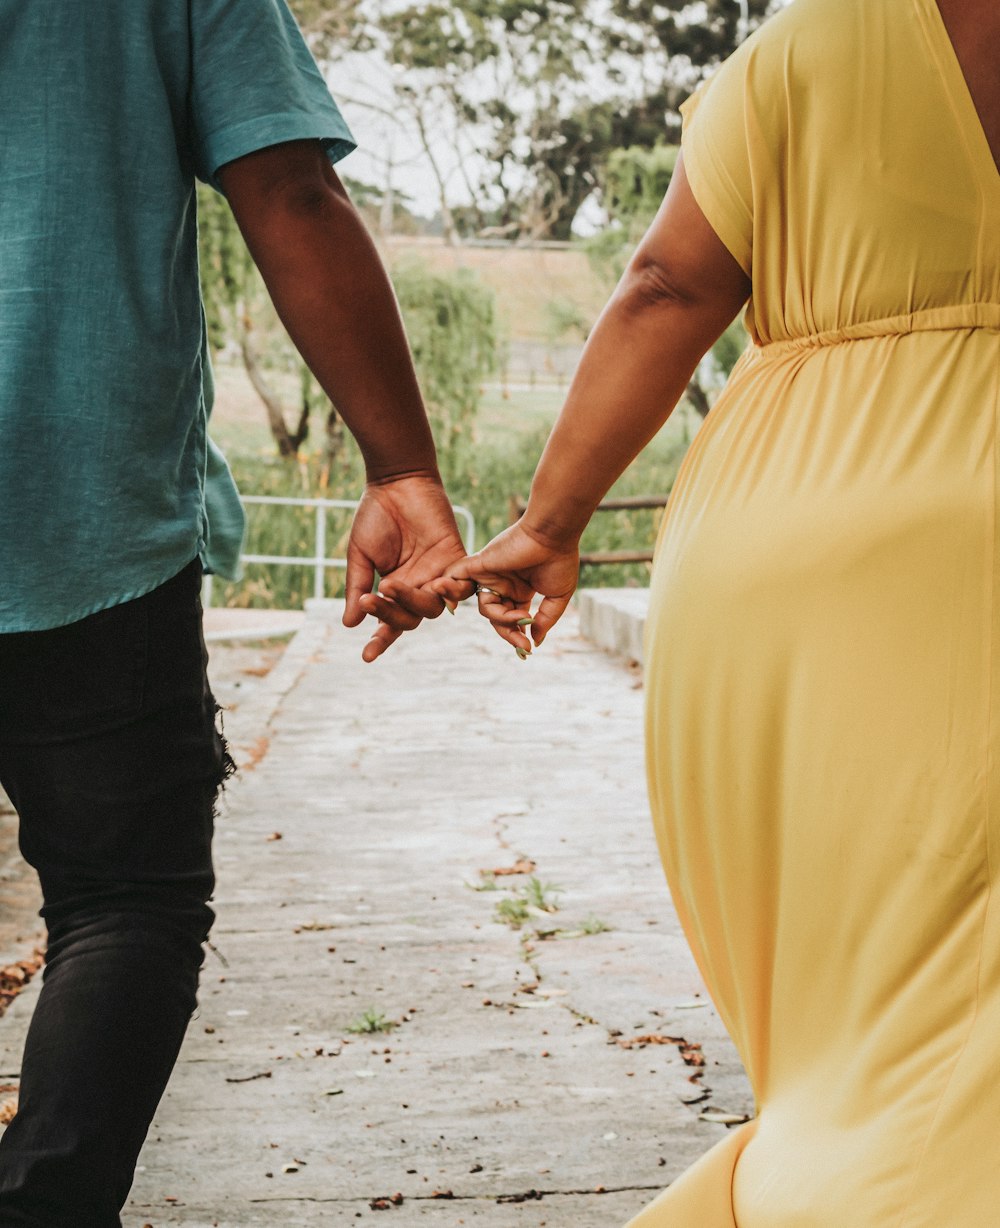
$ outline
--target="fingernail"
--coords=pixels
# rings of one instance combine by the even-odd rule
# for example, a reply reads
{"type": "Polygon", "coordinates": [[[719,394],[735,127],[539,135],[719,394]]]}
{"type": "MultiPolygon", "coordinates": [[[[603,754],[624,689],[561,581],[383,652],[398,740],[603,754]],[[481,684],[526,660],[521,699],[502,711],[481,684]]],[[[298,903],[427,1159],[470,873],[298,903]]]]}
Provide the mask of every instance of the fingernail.
{"type": "Polygon", "coordinates": [[[525,660],[529,657],[530,653],[525,649],[520,646],[516,647],[516,652],[518,656],[521,660],[525,660]]]}
{"type": "Polygon", "coordinates": [[[534,621],[534,617],[525,617],[517,620],[517,626],[523,627],[531,625],[534,621]]]}
{"type": "Polygon", "coordinates": [[[444,603],[446,608],[451,615],[455,615],[456,609],[456,605],[446,600],[444,603]]]}

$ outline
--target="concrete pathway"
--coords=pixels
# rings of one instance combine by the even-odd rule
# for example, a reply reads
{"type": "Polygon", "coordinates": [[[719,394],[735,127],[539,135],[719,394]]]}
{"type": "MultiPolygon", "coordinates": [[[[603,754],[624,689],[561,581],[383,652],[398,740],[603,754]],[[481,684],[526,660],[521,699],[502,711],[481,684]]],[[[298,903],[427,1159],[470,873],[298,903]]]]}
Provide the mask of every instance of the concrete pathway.
{"type": "MultiPolygon", "coordinates": [[[[522,664],[468,608],[421,628],[372,667],[360,663],[363,636],[340,628],[338,603],[320,605],[274,667],[231,713],[227,728],[245,768],[228,793],[217,831],[218,922],[203,979],[202,1006],[149,1139],[124,1220],[126,1228],[308,1226],[374,1222],[507,1228],[615,1228],[727,1130],[711,1117],[748,1114],[751,1102],[734,1052],[704,994],[669,902],[650,829],[642,767],[640,675],[579,638],[571,615],[534,658],[522,664]]],[[[13,1077],[34,991],[28,990],[0,1023],[0,1076],[13,1077]]]]}

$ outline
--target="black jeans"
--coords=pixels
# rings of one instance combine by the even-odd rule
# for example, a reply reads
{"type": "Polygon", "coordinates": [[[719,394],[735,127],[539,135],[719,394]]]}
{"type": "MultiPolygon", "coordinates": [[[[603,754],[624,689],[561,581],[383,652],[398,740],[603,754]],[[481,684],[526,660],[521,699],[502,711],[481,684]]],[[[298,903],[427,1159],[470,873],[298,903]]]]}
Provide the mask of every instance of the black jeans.
{"type": "Polygon", "coordinates": [[[213,889],[211,843],[216,792],[232,765],[216,727],[216,706],[207,683],[199,601],[200,567],[195,562],[154,592],[56,630],[0,635],[0,778],[19,814],[21,852],[40,875],[49,940],[44,981],[26,1041],[17,1114],[0,1142],[0,1227],[118,1228],[140,1149],[176,1058],[195,1004],[203,947],[214,915],[207,904],[213,889]]]}

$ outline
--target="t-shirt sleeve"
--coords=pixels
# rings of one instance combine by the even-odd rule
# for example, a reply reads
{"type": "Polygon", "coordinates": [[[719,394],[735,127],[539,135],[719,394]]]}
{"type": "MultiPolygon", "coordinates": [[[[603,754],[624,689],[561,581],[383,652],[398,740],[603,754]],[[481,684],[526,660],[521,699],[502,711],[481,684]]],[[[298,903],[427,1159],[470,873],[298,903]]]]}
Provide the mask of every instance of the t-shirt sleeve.
{"type": "Polygon", "coordinates": [[[682,104],[682,147],[685,171],[696,201],[715,232],[746,273],[750,276],[753,251],[754,217],[752,148],[754,119],[749,113],[751,92],[749,79],[755,59],[745,44],[732,56],[682,104]]]}
{"type": "Polygon", "coordinates": [[[217,170],[228,162],[262,148],[290,140],[320,139],[333,163],[355,148],[354,140],[284,0],[190,0],[191,59],[190,115],[197,176],[218,189],[217,170]]]}

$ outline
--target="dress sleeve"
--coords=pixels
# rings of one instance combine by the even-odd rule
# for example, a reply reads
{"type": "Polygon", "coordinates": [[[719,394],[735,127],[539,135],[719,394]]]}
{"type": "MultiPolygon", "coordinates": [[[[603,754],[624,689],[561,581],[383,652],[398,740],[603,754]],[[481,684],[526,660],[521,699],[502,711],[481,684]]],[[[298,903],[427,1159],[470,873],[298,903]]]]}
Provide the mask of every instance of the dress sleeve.
{"type": "Polygon", "coordinates": [[[227,162],[271,145],[298,139],[319,139],[333,163],[355,148],[355,142],[284,0],[190,0],[191,66],[190,115],[197,176],[218,189],[217,170],[227,162]]]}
{"type": "Polygon", "coordinates": [[[751,276],[754,228],[754,215],[751,131],[753,124],[748,112],[748,76],[754,60],[750,48],[745,44],[702,84],[682,106],[682,146],[685,170],[695,199],[715,232],[746,273],[751,276]]]}

